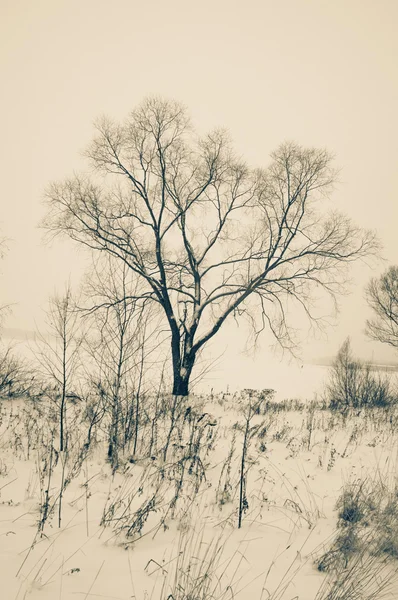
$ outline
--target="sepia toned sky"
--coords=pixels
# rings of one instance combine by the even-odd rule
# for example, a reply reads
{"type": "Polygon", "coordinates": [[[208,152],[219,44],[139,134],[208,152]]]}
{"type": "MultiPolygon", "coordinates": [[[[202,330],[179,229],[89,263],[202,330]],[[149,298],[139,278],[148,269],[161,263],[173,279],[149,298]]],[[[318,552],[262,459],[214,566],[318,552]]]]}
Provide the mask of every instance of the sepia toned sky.
{"type": "MultiPolygon", "coordinates": [[[[333,196],[334,204],[365,228],[376,228],[383,243],[385,262],[374,266],[358,265],[353,270],[352,294],[343,299],[336,327],[329,330],[327,339],[307,340],[303,346],[303,358],[332,355],[347,335],[351,335],[355,349],[365,357],[387,361],[395,356],[379,344],[370,344],[363,335],[364,321],[369,315],[362,291],[370,276],[379,274],[390,264],[398,263],[397,221],[398,217],[398,38],[396,34],[398,7],[396,0],[206,0],[145,0],[1,0],[0,5],[0,72],[2,91],[0,99],[1,233],[8,238],[8,252],[0,267],[1,302],[15,303],[6,326],[30,331],[42,322],[46,301],[55,289],[61,289],[68,277],[77,282],[87,263],[84,253],[67,241],[44,245],[38,223],[43,215],[42,196],[47,183],[70,175],[84,166],[81,154],[92,137],[92,121],[102,113],[121,119],[148,94],[157,94],[185,102],[198,129],[204,131],[218,125],[229,128],[237,150],[254,166],[266,166],[270,152],[289,138],[304,145],[328,148],[336,156],[336,166],[340,168],[340,182],[333,196]]],[[[238,339],[227,331],[223,342],[238,339]]],[[[263,340],[263,352],[267,353],[267,339],[263,340]]]]}

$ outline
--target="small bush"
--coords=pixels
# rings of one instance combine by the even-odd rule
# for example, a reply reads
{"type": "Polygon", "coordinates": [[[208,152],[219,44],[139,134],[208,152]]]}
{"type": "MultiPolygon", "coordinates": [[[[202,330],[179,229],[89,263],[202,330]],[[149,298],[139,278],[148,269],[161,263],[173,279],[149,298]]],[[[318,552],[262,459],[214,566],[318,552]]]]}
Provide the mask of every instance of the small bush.
{"type": "Polygon", "coordinates": [[[326,395],[329,401],[330,408],[334,410],[345,410],[351,408],[374,407],[385,407],[397,403],[397,395],[391,384],[391,381],[388,376],[373,372],[370,366],[366,365],[355,359],[352,352],[349,338],[346,339],[339,351],[333,364],[329,382],[326,389],[326,395]]]}
{"type": "Polygon", "coordinates": [[[374,507],[374,501],[370,492],[365,489],[366,482],[362,481],[359,481],[352,484],[349,484],[343,491],[337,502],[338,515],[339,519],[338,525],[341,526],[358,523],[364,520],[364,519],[374,507]]]}
{"type": "Polygon", "coordinates": [[[29,394],[32,388],[33,382],[33,377],[24,361],[15,355],[10,347],[5,348],[0,348],[0,397],[18,397],[29,394]]]}
{"type": "Polygon", "coordinates": [[[362,545],[355,527],[348,527],[337,536],[330,550],[323,554],[317,563],[317,569],[321,572],[328,572],[337,571],[342,568],[346,568],[350,560],[360,551],[361,553],[362,545]]]}

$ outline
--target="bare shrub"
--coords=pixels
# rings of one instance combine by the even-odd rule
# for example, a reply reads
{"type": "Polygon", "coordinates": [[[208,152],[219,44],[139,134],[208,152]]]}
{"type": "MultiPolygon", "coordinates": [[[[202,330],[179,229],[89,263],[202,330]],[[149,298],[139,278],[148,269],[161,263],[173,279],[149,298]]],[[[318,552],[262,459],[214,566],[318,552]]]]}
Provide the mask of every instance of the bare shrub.
{"type": "Polygon", "coordinates": [[[326,388],[326,395],[329,401],[329,405],[331,409],[341,409],[358,408],[366,406],[371,407],[379,407],[388,406],[397,402],[397,396],[387,375],[382,376],[381,374],[373,372],[369,365],[365,365],[354,358],[349,338],[348,337],[341,347],[333,364],[329,382],[326,388]]]}
{"type": "Polygon", "coordinates": [[[17,356],[11,347],[0,348],[0,397],[20,397],[28,394],[31,392],[33,385],[33,376],[31,371],[27,364],[24,360],[17,356]]]}

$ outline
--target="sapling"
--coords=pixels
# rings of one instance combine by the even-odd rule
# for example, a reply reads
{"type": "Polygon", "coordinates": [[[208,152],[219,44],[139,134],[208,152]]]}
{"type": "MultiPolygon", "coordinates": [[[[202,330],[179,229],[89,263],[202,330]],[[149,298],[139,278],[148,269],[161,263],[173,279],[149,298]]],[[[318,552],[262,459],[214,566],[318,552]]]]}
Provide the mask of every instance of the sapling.
{"type": "Polygon", "coordinates": [[[224,463],[220,474],[219,481],[216,493],[216,501],[220,509],[225,504],[231,500],[232,487],[231,480],[232,460],[235,454],[236,436],[236,429],[233,433],[233,435],[227,457],[224,463]]]}
{"type": "Polygon", "coordinates": [[[73,389],[81,361],[80,353],[82,341],[82,335],[78,313],[76,309],[70,285],[68,283],[63,297],[56,295],[50,299],[47,315],[48,336],[38,332],[35,356],[38,362],[41,373],[54,388],[48,393],[58,406],[59,414],[59,449],[62,453],[67,447],[67,399],[73,395],[73,389]]]}
{"type": "Polygon", "coordinates": [[[245,409],[244,415],[243,438],[242,452],[240,464],[239,491],[238,525],[241,529],[243,514],[248,508],[248,503],[246,494],[247,474],[247,459],[251,440],[256,433],[260,430],[263,425],[263,423],[252,425],[253,416],[261,414],[261,409],[267,395],[258,394],[253,390],[247,390],[248,394],[248,403],[245,409]]]}
{"type": "Polygon", "coordinates": [[[166,441],[163,452],[163,460],[166,461],[169,448],[172,436],[177,426],[178,422],[182,417],[184,406],[186,409],[186,397],[183,396],[173,395],[171,404],[170,409],[170,423],[169,427],[166,441]]]}
{"type": "Polygon", "coordinates": [[[51,497],[50,490],[54,466],[56,465],[57,459],[54,447],[54,439],[51,437],[48,456],[44,455],[38,457],[38,466],[40,486],[41,495],[40,512],[40,518],[38,524],[38,532],[43,536],[44,527],[51,513],[51,506],[50,501],[51,497]],[[43,468],[40,467],[40,462],[43,461],[43,468]],[[46,473],[47,475],[47,481],[46,478],[46,473]]]}
{"type": "Polygon", "coordinates": [[[151,322],[156,312],[148,309],[144,300],[139,303],[136,299],[139,295],[139,284],[126,265],[120,265],[109,257],[106,263],[102,260],[94,263],[90,277],[86,278],[84,289],[85,302],[92,306],[85,311],[86,320],[90,329],[90,335],[86,337],[85,349],[90,357],[92,370],[90,378],[95,380],[99,402],[103,408],[102,418],[107,429],[107,456],[113,471],[117,470],[120,464],[120,456],[133,445],[133,455],[137,453],[139,429],[143,400],[145,396],[145,374],[148,356],[158,347],[160,342],[155,338],[156,325],[151,322]],[[149,339],[155,340],[149,345],[149,339]]]}
{"type": "Polygon", "coordinates": [[[307,450],[310,451],[311,449],[312,434],[314,429],[315,405],[311,405],[309,408],[307,415],[306,422],[306,426],[308,434],[307,441],[307,450]]]}

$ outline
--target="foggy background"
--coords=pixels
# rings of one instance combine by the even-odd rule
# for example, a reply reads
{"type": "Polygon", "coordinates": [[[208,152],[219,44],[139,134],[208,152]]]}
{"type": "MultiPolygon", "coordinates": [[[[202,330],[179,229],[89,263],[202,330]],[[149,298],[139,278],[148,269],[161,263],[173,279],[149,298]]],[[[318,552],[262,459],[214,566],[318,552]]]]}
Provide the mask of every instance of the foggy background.
{"type": "MultiPolygon", "coordinates": [[[[338,184],[332,196],[334,206],[352,218],[360,227],[376,229],[382,241],[384,261],[372,267],[358,263],[352,270],[351,294],[340,299],[340,312],[326,336],[308,337],[304,329],[299,361],[289,364],[299,378],[313,377],[302,363],[327,362],[349,334],[354,350],[361,358],[381,363],[397,359],[390,348],[367,340],[362,331],[370,314],[362,291],[371,276],[377,276],[391,264],[397,264],[396,240],[398,175],[397,108],[398,104],[397,35],[398,4],[393,0],[308,0],[187,2],[183,1],[79,0],[3,0],[0,5],[1,141],[1,197],[0,234],[8,239],[6,258],[0,263],[1,303],[13,303],[13,309],[5,324],[7,337],[22,339],[43,323],[43,314],[49,295],[62,290],[69,276],[75,286],[90,261],[84,251],[66,240],[45,245],[38,224],[44,213],[42,196],[48,182],[64,178],[85,167],[81,153],[93,137],[93,121],[103,113],[120,120],[147,95],[156,94],[185,103],[200,133],[219,125],[229,129],[237,151],[252,166],[267,166],[270,154],[283,140],[293,140],[305,146],[325,147],[335,155],[335,166],[341,169],[338,184]]],[[[272,388],[272,379],[281,373],[278,359],[269,352],[270,335],[264,335],[256,355],[242,355],[246,332],[230,323],[211,347],[209,357],[221,356],[213,374],[214,382],[241,381],[264,384],[264,369],[272,388]]]]}

